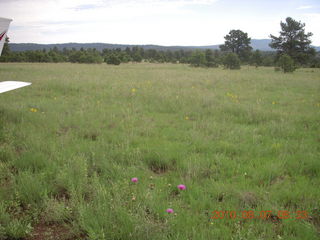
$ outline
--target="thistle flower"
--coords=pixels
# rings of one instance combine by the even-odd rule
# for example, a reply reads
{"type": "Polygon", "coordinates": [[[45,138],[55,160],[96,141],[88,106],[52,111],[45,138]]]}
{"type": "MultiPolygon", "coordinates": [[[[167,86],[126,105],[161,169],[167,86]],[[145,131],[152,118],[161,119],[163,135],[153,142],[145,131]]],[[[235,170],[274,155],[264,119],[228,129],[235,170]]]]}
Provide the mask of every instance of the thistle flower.
{"type": "Polygon", "coordinates": [[[169,208],[165,211],[168,213],[174,213],[174,210],[170,208],[169,208]]]}
{"type": "Polygon", "coordinates": [[[131,179],[131,182],[135,183],[138,182],[138,178],[135,177],[131,179]]]}
{"type": "Polygon", "coordinates": [[[186,190],[186,186],[182,184],[181,184],[177,186],[180,190],[186,190]]]}

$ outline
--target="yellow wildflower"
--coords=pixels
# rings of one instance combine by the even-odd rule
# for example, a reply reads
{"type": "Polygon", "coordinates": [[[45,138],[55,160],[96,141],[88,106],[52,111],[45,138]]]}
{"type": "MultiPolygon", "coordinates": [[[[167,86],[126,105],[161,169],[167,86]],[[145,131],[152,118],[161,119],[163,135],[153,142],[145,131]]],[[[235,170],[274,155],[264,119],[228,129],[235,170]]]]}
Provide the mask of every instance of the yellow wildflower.
{"type": "Polygon", "coordinates": [[[274,143],[274,145],[273,143],[271,147],[274,149],[278,149],[281,148],[281,144],[279,143],[274,143]]]}
{"type": "Polygon", "coordinates": [[[36,112],[39,111],[35,108],[30,108],[30,111],[32,112],[36,112]]]}
{"type": "Polygon", "coordinates": [[[134,88],[132,88],[131,92],[134,93],[136,92],[136,89],[134,88]]]}
{"type": "Polygon", "coordinates": [[[187,116],[186,115],[185,120],[189,120],[189,117],[187,116]]]}

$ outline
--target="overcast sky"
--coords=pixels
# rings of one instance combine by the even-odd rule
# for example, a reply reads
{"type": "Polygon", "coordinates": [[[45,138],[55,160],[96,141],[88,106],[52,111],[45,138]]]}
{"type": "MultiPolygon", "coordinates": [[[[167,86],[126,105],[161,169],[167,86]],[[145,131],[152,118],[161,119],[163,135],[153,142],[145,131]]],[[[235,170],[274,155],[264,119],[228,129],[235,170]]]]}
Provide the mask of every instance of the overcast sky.
{"type": "Polygon", "coordinates": [[[189,45],[210,45],[223,43],[225,35],[232,29],[239,29],[247,33],[251,38],[258,39],[268,38],[270,33],[278,36],[280,29],[280,21],[289,16],[306,24],[306,30],[313,33],[312,44],[320,47],[320,0],[0,0],[0,16],[13,19],[8,34],[11,42],[20,43],[54,43],[77,42],[81,43],[96,42],[127,44],[189,45]]]}

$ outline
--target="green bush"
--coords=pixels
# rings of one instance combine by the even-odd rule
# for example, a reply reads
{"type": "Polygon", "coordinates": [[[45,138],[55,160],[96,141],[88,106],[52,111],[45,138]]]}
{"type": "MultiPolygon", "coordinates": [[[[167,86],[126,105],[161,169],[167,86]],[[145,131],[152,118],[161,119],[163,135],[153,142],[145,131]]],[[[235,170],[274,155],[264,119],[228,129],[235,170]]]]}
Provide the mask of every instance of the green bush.
{"type": "Polygon", "coordinates": [[[218,54],[209,49],[208,48],[205,52],[205,59],[206,61],[205,66],[208,67],[219,67],[218,58],[218,54]]]}
{"type": "Polygon", "coordinates": [[[107,64],[120,65],[121,61],[118,56],[117,56],[113,54],[111,54],[106,60],[107,64]]]}
{"type": "Polygon", "coordinates": [[[310,67],[313,68],[320,68],[320,57],[316,57],[312,59],[310,63],[310,67]]]}
{"type": "Polygon", "coordinates": [[[204,66],[205,66],[206,62],[206,60],[205,53],[203,51],[197,50],[193,52],[191,57],[190,60],[191,66],[197,67],[204,66]]]}
{"type": "Polygon", "coordinates": [[[224,57],[223,62],[223,64],[225,68],[234,69],[240,69],[240,60],[237,54],[233,53],[229,53],[224,57]]]}
{"type": "Polygon", "coordinates": [[[294,62],[292,58],[288,55],[286,54],[284,54],[279,57],[281,58],[279,58],[277,63],[278,67],[280,67],[284,73],[291,72],[295,71],[296,67],[294,62]]]}

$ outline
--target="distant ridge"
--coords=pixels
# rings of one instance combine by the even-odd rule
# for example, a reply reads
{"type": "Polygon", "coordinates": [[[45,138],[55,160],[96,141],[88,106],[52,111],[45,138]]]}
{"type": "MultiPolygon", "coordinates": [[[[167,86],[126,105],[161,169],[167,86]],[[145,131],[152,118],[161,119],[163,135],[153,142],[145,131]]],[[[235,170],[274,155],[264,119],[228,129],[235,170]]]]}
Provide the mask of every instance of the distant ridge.
{"type": "MultiPolygon", "coordinates": [[[[60,51],[64,48],[70,49],[74,48],[78,50],[82,48],[86,49],[91,48],[96,48],[99,52],[106,48],[109,49],[119,48],[124,49],[127,47],[132,47],[137,46],[141,47],[145,49],[153,49],[166,51],[167,50],[177,50],[184,49],[182,50],[203,49],[219,49],[219,45],[197,46],[171,46],[149,45],[139,45],[119,44],[97,43],[73,43],[51,44],[47,44],[25,43],[9,43],[10,49],[17,52],[31,50],[40,50],[44,49],[48,50],[52,48],[57,47],[60,51]]],[[[275,51],[268,46],[272,39],[251,39],[251,45],[255,51],[257,49],[263,51],[275,51]]],[[[320,51],[320,47],[315,47],[317,51],[320,51]]]]}

